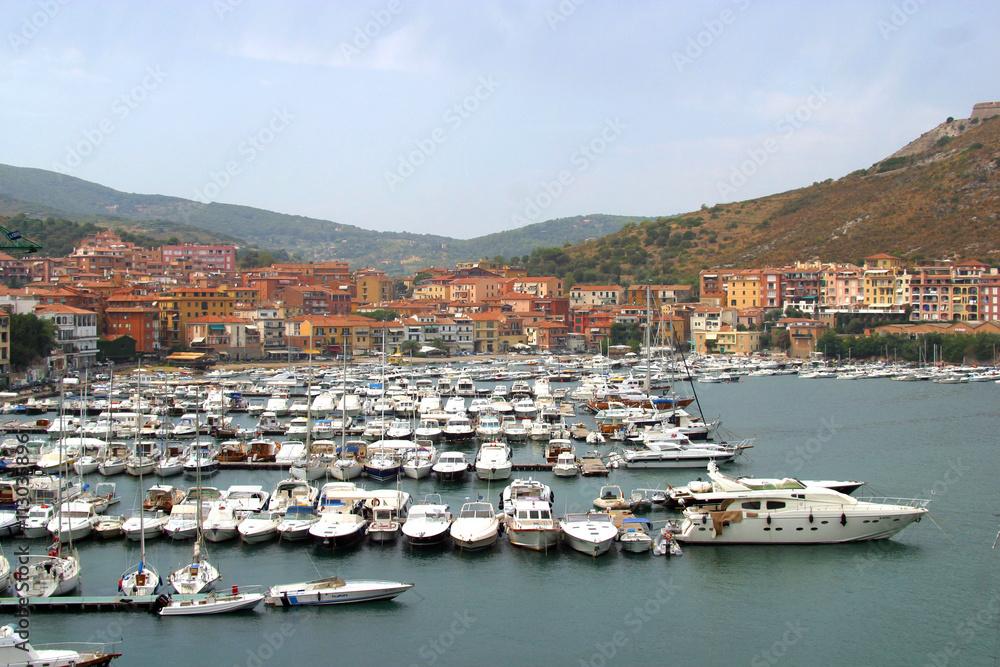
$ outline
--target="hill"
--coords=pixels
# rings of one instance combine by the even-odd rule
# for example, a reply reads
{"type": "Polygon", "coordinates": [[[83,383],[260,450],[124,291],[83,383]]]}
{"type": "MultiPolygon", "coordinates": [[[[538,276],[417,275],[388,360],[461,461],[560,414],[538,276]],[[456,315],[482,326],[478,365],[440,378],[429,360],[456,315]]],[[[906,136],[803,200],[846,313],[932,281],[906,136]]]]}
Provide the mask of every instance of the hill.
{"type": "Polygon", "coordinates": [[[8,215],[21,212],[33,217],[55,217],[121,228],[151,236],[201,230],[216,238],[241,239],[264,248],[285,248],[311,260],[346,259],[353,266],[373,266],[394,274],[407,274],[431,265],[448,266],[485,257],[525,255],[539,245],[576,243],[618,231],[627,222],[642,219],[634,216],[592,215],[549,221],[473,239],[461,240],[435,235],[398,232],[378,232],[326,220],[283,214],[250,207],[215,203],[206,204],[175,197],[126,193],[80,179],[50,171],[0,165],[0,213],[8,215]]]}
{"type": "Polygon", "coordinates": [[[914,262],[933,259],[980,260],[997,264],[1000,257],[1000,117],[983,120],[950,120],[887,159],[838,179],[766,197],[706,208],[671,218],[660,218],[626,226],[618,233],[569,248],[535,250],[529,259],[528,269],[569,277],[568,282],[646,282],[664,283],[696,281],[698,271],[706,268],[777,266],[808,259],[862,263],[865,256],[885,252],[914,262]]]}

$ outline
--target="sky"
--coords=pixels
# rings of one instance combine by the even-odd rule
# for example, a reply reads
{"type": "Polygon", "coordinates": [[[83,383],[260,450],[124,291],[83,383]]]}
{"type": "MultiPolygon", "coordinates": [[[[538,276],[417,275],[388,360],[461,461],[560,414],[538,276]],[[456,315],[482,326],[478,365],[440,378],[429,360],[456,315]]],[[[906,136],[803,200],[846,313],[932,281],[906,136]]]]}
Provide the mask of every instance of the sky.
{"type": "Polygon", "coordinates": [[[1000,3],[932,0],[659,2],[638,0],[438,1],[173,0],[169,2],[93,0],[2,0],[0,56],[0,163],[58,171],[123,191],[244,205],[386,231],[403,231],[469,238],[556,218],[597,213],[648,216],[669,215],[789,190],[870,166],[944,120],[969,117],[974,102],[1000,100],[1000,3]]]}

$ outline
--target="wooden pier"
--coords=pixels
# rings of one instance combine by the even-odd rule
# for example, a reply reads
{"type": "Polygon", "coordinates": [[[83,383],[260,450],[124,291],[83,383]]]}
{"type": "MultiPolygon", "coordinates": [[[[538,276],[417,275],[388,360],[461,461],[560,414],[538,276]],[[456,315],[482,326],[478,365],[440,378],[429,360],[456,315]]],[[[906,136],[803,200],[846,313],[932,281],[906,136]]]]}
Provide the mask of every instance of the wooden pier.
{"type": "Polygon", "coordinates": [[[584,476],[608,476],[609,470],[602,460],[597,458],[590,458],[586,459],[583,459],[580,465],[581,469],[581,474],[584,476]]]}
{"type": "MultiPolygon", "coordinates": [[[[31,612],[93,612],[150,611],[158,595],[129,597],[119,596],[68,596],[29,598],[25,606],[23,598],[0,597],[0,611],[10,612],[26,606],[31,612]]],[[[173,601],[198,600],[206,599],[206,595],[175,595],[170,596],[173,601]]]]}

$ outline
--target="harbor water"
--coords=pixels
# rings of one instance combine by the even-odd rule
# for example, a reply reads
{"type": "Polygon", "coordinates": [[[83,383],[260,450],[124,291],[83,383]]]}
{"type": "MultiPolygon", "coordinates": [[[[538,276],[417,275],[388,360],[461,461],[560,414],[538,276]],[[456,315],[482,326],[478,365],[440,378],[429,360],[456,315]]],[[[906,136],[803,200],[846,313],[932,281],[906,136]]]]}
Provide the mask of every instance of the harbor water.
{"type": "MultiPolygon", "coordinates": [[[[842,381],[774,376],[697,387],[706,418],[720,417],[732,438],[756,437],[755,446],[725,472],[736,475],[865,480],[868,484],[853,495],[932,499],[927,517],[888,540],[854,544],[803,546],[686,546],[682,557],[666,558],[622,553],[617,545],[606,555],[592,559],[562,546],[546,554],[515,548],[506,541],[483,553],[460,553],[457,549],[411,550],[402,542],[380,546],[368,542],[344,552],[320,549],[310,543],[208,544],[209,558],[223,572],[222,586],[288,583],[332,575],[413,582],[416,586],[393,601],[317,608],[264,608],[230,616],[161,618],[143,612],[34,613],[29,617],[31,642],[120,640],[118,665],[416,665],[527,664],[587,666],[665,664],[728,665],[998,665],[1000,586],[997,550],[991,549],[1000,524],[1000,387],[994,383],[944,384],[880,380],[842,381]]],[[[558,479],[548,472],[527,473],[553,486],[556,515],[589,509],[602,484],[618,484],[625,490],[682,485],[705,474],[705,470],[615,470],[607,477],[558,479]]],[[[115,595],[118,577],[138,559],[137,543],[89,538],[78,545],[83,569],[82,595],[115,595]]],[[[455,513],[465,501],[482,497],[495,503],[506,482],[480,482],[472,474],[468,482],[445,485],[432,479],[400,481],[416,502],[436,491],[455,513]]],[[[192,544],[160,538],[147,543],[147,560],[164,575],[190,561],[192,544]]],[[[223,489],[232,484],[259,484],[269,491],[284,474],[278,471],[224,471],[204,483],[223,489]]],[[[140,492],[133,477],[115,476],[123,502],[110,512],[129,514],[140,492]]],[[[514,444],[515,461],[541,461],[541,444],[514,444]]],[[[643,514],[655,521],[681,515],[656,508],[643,514]]],[[[10,561],[23,540],[9,539],[1,546],[10,561]]],[[[355,480],[370,489],[391,486],[363,479],[355,480]]],[[[29,542],[34,553],[46,549],[46,540],[29,542]]],[[[163,482],[193,486],[193,481],[174,477],[163,482]]],[[[474,454],[475,444],[457,448],[474,454]]]]}

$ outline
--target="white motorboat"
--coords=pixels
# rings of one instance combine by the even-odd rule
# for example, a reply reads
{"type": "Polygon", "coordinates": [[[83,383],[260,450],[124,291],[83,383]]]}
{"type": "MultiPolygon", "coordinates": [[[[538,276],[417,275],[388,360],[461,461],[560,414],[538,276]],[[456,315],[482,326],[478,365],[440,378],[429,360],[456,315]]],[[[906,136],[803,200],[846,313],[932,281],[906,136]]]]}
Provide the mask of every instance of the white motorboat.
{"type": "MultiPolygon", "coordinates": [[[[525,423],[510,416],[506,416],[502,418],[502,426],[503,438],[508,442],[523,442],[527,440],[529,428],[525,423]]],[[[531,424],[530,419],[526,423],[531,424]]]]}
{"type": "MultiPolygon", "coordinates": [[[[927,500],[890,498],[873,498],[861,499],[821,487],[769,489],[733,488],[737,481],[710,469],[709,476],[721,478],[731,490],[711,493],[712,502],[685,510],[685,519],[676,537],[678,541],[696,544],[815,544],[865,541],[887,539],[912,523],[920,521],[926,511],[927,500]]],[[[692,494],[697,503],[701,494],[692,494]]]]}
{"type": "Polygon", "coordinates": [[[387,542],[395,540],[398,536],[401,530],[402,524],[402,520],[391,508],[383,507],[377,507],[372,510],[372,519],[368,524],[365,530],[367,536],[376,542],[387,542]]]}
{"type": "Polygon", "coordinates": [[[548,485],[529,477],[528,479],[515,479],[501,492],[500,509],[509,515],[513,511],[514,503],[521,500],[538,500],[551,504],[554,500],[554,495],[548,485]]]}
{"type": "Polygon", "coordinates": [[[218,460],[218,452],[213,444],[203,441],[195,444],[191,449],[189,456],[185,461],[183,467],[185,476],[194,477],[200,475],[201,477],[210,476],[218,472],[220,468],[220,464],[218,460]]]}
{"type": "Polygon", "coordinates": [[[573,477],[579,474],[580,470],[574,452],[570,451],[565,451],[558,454],[557,459],[552,469],[553,474],[558,477],[573,477]]]}
{"type": "Polygon", "coordinates": [[[481,414],[476,429],[476,436],[481,441],[494,441],[502,437],[503,430],[500,419],[494,414],[481,414]]]}
{"type": "Polygon", "coordinates": [[[408,512],[407,518],[402,527],[402,531],[412,546],[431,546],[443,543],[449,533],[450,527],[453,521],[453,517],[447,505],[443,504],[439,494],[431,494],[425,498],[423,503],[413,505],[408,512]]]}
{"type": "MultiPolygon", "coordinates": [[[[23,520],[22,530],[23,536],[30,539],[35,539],[45,537],[49,535],[48,528],[49,523],[55,518],[57,508],[53,505],[47,504],[34,505],[29,508],[27,517],[23,520]]],[[[13,515],[16,520],[16,513],[13,515]]]]}
{"type": "Polygon", "coordinates": [[[414,437],[414,429],[410,421],[403,419],[394,419],[389,425],[384,436],[388,439],[399,440],[408,440],[414,437]]]}
{"type": "Polygon", "coordinates": [[[270,496],[267,507],[268,510],[283,513],[292,506],[299,506],[314,507],[317,501],[319,490],[304,480],[293,478],[287,478],[278,482],[270,496]]]}
{"type": "Polygon", "coordinates": [[[162,535],[164,527],[170,518],[169,514],[161,510],[140,510],[137,514],[128,518],[122,525],[121,529],[126,538],[133,541],[139,541],[143,539],[151,539],[162,535]]]}
{"type": "Polygon", "coordinates": [[[608,462],[630,468],[679,468],[702,467],[713,461],[720,464],[732,462],[746,450],[752,447],[752,438],[735,443],[692,443],[679,429],[653,434],[647,434],[643,439],[641,448],[628,448],[620,455],[612,455],[608,462]]]}
{"type": "Polygon", "coordinates": [[[202,530],[205,539],[212,542],[221,542],[236,538],[238,534],[238,527],[242,519],[237,513],[235,508],[227,499],[213,507],[209,512],[203,523],[202,530]]]}
{"type": "Polygon", "coordinates": [[[226,613],[249,610],[259,605],[265,598],[262,586],[233,586],[229,592],[213,592],[204,597],[175,600],[168,598],[163,599],[160,605],[155,605],[154,608],[160,616],[202,615],[226,613]]]}
{"type": "Polygon", "coordinates": [[[312,581],[275,586],[269,589],[265,598],[267,604],[286,607],[304,605],[314,605],[337,604],[392,599],[411,588],[414,584],[397,582],[369,580],[357,580],[345,581],[336,576],[312,581]]]}
{"type": "Polygon", "coordinates": [[[121,654],[108,649],[108,645],[94,643],[74,645],[62,643],[55,645],[50,648],[45,645],[33,646],[18,631],[13,624],[0,627],[0,664],[21,667],[106,667],[121,654]]]}
{"type": "Polygon", "coordinates": [[[601,487],[599,495],[593,502],[594,507],[603,510],[612,510],[631,509],[632,506],[629,498],[626,498],[620,486],[614,485],[606,485],[601,487]]]}
{"type": "Polygon", "coordinates": [[[464,550],[476,550],[490,547],[497,542],[500,523],[492,505],[485,502],[472,502],[464,504],[458,516],[452,524],[449,532],[456,546],[464,550]]]}
{"type": "Polygon", "coordinates": [[[552,515],[551,505],[545,501],[530,499],[524,499],[515,501],[506,521],[507,532],[511,544],[541,551],[545,551],[556,546],[559,541],[561,529],[559,524],[552,515]]]}
{"type": "MultiPolygon", "coordinates": [[[[188,502],[174,505],[162,527],[162,533],[173,540],[189,539],[195,537],[197,530],[197,508],[195,502],[188,502]]],[[[211,508],[206,508],[202,511],[208,512],[211,508]]]]}
{"type": "Polygon", "coordinates": [[[306,539],[310,537],[310,529],[320,519],[312,505],[293,505],[287,507],[276,529],[280,541],[297,541],[306,539]]]}
{"type": "Polygon", "coordinates": [[[755,490],[780,489],[800,489],[808,487],[823,487],[849,495],[862,486],[865,482],[854,480],[801,480],[794,478],[776,478],[732,477],[722,474],[713,462],[708,465],[710,474],[714,473],[712,481],[694,480],[686,486],[676,487],[667,491],[663,503],[667,508],[674,509],[714,503],[713,493],[719,492],[738,491],[746,487],[755,490]],[[699,494],[697,501],[693,494],[699,494]]]}
{"type": "Polygon", "coordinates": [[[317,505],[318,521],[309,528],[309,534],[318,540],[323,546],[341,548],[354,545],[362,538],[368,522],[362,515],[364,501],[372,497],[370,493],[350,482],[329,482],[321,488],[317,505]]]}
{"type": "Polygon", "coordinates": [[[634,517],[628,517],[622,520],[618,541],[620,542],[623,551],[634,553],[642,553],[651,550],[653,543],[653,539],[651,535],[651,524],[647,519],[634,517]]]}
{"type": "Polygon", "coordinates": [[[432,473],[437,476],[438,480],[444,482],[458,482],[463,481],[468,477],[469,466],[465,453],[454,451],[442,452],[439,456],[437,461],[432,467],[432,473]]]}
{"type": "Polygon", "coordinates": [[[537,419],[532,422],[531,427],[528,433],[528,438],[534,441],[548,441],[552,436],[552,424],[541,419],[537,419]]]}
{"type": "Polygon", "coordinates": [[[592,511],[585,513],[568,513],[561,521],[561,525],[564,539],[571,548],[587,555],[596,556],[606,553],[618,536],[619,532],[613,521],[613,517],[609,513],[592,511]]]}
{"type": "Polygon", "coordinates": [[[305,437],[309,431],[309,422],[307,417],[294,417],[289,422],[285,434],[288,437],[297,439],[305,437]]]}
{"type": "Polygon", "coordinates": [[[427,477],[431,474],[433,466],[437,460],[437,452],[435,448],[428,440],[423,443],[418,443],[418,446],[406,451],[403,456],[402,469],[405,476],[414,479],[421,479],[427,477]]]}
{"type": "Polygon", "coordinates": [[[486,442],[481,445],[475,460],[475,467],[478,478],[484,480],[504,480],[510,477],[512,469],[511,450],[510,446],[502,442],[486,442]]]}
{"type": "Polygon", "coordinates": [[[163,477],[167,477],[179,475],[184,472],[184,462],[188,456],[181,454],[173,454],[167,453],[156,462],[153,472],[156,476],[163,477]]]}
{"type": "Polygon", "coordinates": [[[475,430],[472,425],[471,421],[463,413],[449,417],[442,430],[443,439],[449,442],[460,442],[472,440],[475,434],[475,430]]]}
{"type": "Polygon", "coordinates": [[[57,540],[65,542],[83,539],[91,534],[99,519],[92,504],[83,502],[75,501],[64,503],[47,525],[48,532],[57,540]]]}
{"type": "Polygon", "coordinates": [[[170,437],[173,439],[182,439],[195,438],[198,434],[198,415],[191,413],[186,413],[180,417],[178,421],[173,426],[170,437]]]}
{"type": "Polygon", "coordinates": [[[432,442],[437,442],[442,436],[442,431],[440,423],[437,419],[429,418],[424,418],[419,421],[417,426],[414,430],[414,438],[418,440],[428,440],[432,442]]]}
{"type": "Polygon", "coordinates": [[[266,542],[278,537],[278,527],[284,517],[281,513],[262,510],[249,515],[238,525],[237,530],[243,542],[250,544],[266,542]]]}

